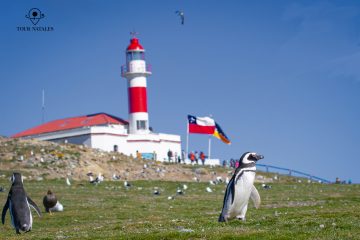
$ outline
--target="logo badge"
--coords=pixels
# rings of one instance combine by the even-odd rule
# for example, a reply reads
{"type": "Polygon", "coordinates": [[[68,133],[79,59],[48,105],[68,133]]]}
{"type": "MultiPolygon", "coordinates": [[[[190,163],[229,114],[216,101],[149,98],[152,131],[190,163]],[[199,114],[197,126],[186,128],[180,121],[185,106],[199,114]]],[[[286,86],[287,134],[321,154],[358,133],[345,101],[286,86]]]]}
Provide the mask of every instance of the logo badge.
{"type": "Polygon", "coordinates": [[[45,17],[46,16],[42,13],[41,12],[38,8],[32,8],[31,10],[30,8],[28,15],[24,16],[29,19],[30,19],[33,24],[33,25],[37,25],[37,24],[40,20],[41,19],[45,17]]]}

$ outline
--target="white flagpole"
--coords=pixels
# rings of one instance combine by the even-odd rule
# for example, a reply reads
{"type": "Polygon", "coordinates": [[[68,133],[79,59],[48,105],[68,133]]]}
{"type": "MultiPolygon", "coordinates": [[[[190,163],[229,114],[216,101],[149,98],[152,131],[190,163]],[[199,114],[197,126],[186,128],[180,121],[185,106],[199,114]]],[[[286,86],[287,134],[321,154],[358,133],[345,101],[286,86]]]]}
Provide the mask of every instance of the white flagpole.
{"type": "Polygon", "coordinates": [[[208,158],[210,161],[211,157],[211,136],[209,136],[208,147],[208,158]]]}
{"type": "MultiPolygon", "coordinates": [[[[208,145],[208,158],[210,161],[211,157],[211,135],[209,136],[208,145]]],[[[212,120],[213,119],[212,116],[212,114],[209,114],[209,116],[212,120]]]]}
{"type": "Polygon", "coordinates": [[[189,144],[189,121],[187,121],[187,133],[186,137],[187,135],[186,140],[186,150],[185,154],[186,154],[184,161],[188,158],[189,144]]]}

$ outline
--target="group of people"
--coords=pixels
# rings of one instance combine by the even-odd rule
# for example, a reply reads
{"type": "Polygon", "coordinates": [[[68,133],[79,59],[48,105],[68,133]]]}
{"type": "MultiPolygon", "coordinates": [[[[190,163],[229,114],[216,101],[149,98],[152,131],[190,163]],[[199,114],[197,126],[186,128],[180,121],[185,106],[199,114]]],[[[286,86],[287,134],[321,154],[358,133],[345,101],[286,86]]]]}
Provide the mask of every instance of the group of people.
{"type": "Polygon", "coordinates": [[[186,164],[185,163],[186,158],[188,158],[191,162],[191,164],[199,164],[199,161],[201,161],[202,165],[205,165],[205,161],[207,157],[202,151],[198,152],[199,151],[193,151],[189,152],[187,157],[186,157],[186,153],[183,149],[180,156],[175,151],[175,154],[169,149],[167,154],[169,162],[182,163],[186,164]]]}
{"type": "Polygon", "coordinates": [[[203,153],[205,152],[199,151],[201,152],[195,151],[196,152],[191,151],[188,155],[188,157],[193,165],[196,163],[197,164],[199,164],[199,160],[201,161],[202,165],[205,165],[205,159],[207,158],[205,154],[203,153]]]}
{"type": "MultiPolygon", "coordinates": [[[[240,161],[240,159],[233,159],[231,158],[229,162],[229,167],[231,168],[235,168],[235,169],[239,167],[240,161]]],[[[226,167],[227,166],[227,162],[225,159],[223,162],[223,167],[226,167]]]]}
{"type": "MultiPolygon", "coordinates": [[[[188,153],[188,156],[186,156],[186,154],[185,150],[182,150],[181,155],[176,152],[174,153],[170,148],[167,153],[167,159],[170,164],[172,162],[177,163],[181,163],[185,164],[185,160],[188,158],[191,162],[191,164],[199,164],[199,160],[202,163],[200,164],[205,165],[205,161],[207,157],[204,153],[203,151],[197,152],[199,151],[192,151],[188,153]]],[[[136,151],[136,157],[137,159],[141,159],[143,158],[142,154],[138,151],[136,151]]],[[[154,150],[152,158],[154,160],[158,159],[156,157],[156,153],[154,150]]]]}

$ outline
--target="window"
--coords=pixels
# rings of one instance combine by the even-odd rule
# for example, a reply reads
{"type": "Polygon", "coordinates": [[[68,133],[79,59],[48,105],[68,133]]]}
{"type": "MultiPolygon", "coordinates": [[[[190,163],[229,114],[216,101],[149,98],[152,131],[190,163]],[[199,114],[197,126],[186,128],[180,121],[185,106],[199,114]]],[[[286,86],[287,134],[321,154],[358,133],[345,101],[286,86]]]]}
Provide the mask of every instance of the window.
{"type": "Polygon", "coordinates": [[[137,123],[137,130],[146,130],[147,128],[147,121],[143,120],[139,120],[135,123],[137,123]]]}
{"type": "Polygon", "coordinates": [[[128,52],[126,55],[127,62],[129,62],[133,60],[145,60],[145,56],[144,52],[128,52]]]}
{"type": "Polygon", "coordinates": [[[113,151],[116,152],[118,152],[118,145],[114,145],[113,147],[113,151]]]}

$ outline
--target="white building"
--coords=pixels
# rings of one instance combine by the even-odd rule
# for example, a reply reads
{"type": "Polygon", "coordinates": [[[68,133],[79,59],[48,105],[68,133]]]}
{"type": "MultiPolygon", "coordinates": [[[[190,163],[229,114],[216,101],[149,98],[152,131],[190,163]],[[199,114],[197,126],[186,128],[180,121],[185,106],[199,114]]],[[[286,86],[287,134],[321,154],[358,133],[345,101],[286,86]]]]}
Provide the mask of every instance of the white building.
{"type": "Polygon", "coordinates": [[[130,40],[130,44],[126,50],[126,63],[121,69],[122,76],[126,78],[128,82],[129,116],[129,121],[104,113],[100,113],[51,121],[11,136],[15,138],[23,138],[27,139],[32,138],[56,142],[65,142],[77,144],[83,144],[89,147],[101,149],[107,151],[116,151],[135,156],[140,152],[144,158],[163,161],[168,159],[168,152],[171,151],[173,157],[181,155],[181,139],[179,135],[152,132],[149,126],[149,115],[147,109],[147,76],[151,75],[151,71],[145,60],[145,50],[140,44],[138,38],[134,37],[130,40]]]}

